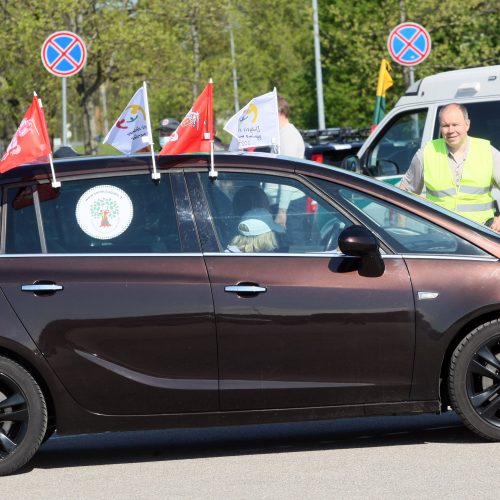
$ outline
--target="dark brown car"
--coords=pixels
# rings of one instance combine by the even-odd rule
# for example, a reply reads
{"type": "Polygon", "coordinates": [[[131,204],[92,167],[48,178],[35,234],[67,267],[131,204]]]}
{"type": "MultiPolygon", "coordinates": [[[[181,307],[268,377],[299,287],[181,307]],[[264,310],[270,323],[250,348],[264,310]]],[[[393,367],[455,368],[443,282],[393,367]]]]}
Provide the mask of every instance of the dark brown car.
{"type": "Polygon", "coordinates": [[[10,474],[28,461],[42,443],[57,429],[59,434],[267,422],[445,411],[450,404],[472,430],[488,439],[500,441],[500,237],[496,233],[378,181],[306,161],[255,154],[221,154],[214,157],[218,178],[208,178],[208,155],[157,158],[161,181],[152,181],[149,157],[79,158],[57,161],[54,169],[63,186],[53,190],[48,165],[23,166],[1,175],[0,311],[0,474],[10,474]],[[287,208],[286,231],[271,220],[278,207],[287,208]],[[268,246],[256,245],[265,236],[268,246]]]}

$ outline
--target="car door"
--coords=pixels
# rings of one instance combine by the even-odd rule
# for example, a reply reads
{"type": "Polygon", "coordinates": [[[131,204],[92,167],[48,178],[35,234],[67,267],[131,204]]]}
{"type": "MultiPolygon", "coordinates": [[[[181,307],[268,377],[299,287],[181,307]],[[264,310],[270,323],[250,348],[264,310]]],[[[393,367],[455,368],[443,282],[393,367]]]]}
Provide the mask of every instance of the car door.
{"type": "Polygon", "coordinates": [[[191,174],[188,178],[191,196],[198,200],[197,224],[204,227],[204,253],[214,300],[217,328],[221,408],[225,410],[288,408],[406,400],[409,396],[414,346],[414,302],[408,273],[403,259],[384,255],[385,272],[380,276],[370,277],[361,275],[354,259],[344,256],[338,251],[336,242],[341,229],[353,223],[346,216],[303,184],[290,178],[259,173],[220,172],[216,182],[209,182],[204,174],[191,174]],[[261,187],[268,195],[268,209],[275,212],[279,191],[294,189],[303,209],[288,207],[287,234],[294,227],[293,239],[283,234],[277,252],[250,253],[228,252],[242,213],[237,194],[248,185],[261,187]],[[210,238],[208,220],[214,221],[216,244],[210,238]],[[202,199],[208,202],[210,213],[204,213],[202,199]]]}
{"type": "Polygon", "coordinates": [[[0,286],[18,316],[48,362],[74,399],[87,410],[103,414],[149,414],[214,411],[218,409],[217,355],[212,297],[205,265],[198,245],[182,173],[163,174],[160,183],[154,183],[149,174],[82,178],[64,182],[57,192],[47,184],[32,190],[31,186],[10,187],[4,195],[5,230],[4,253],[0,259],[0,286]]]}

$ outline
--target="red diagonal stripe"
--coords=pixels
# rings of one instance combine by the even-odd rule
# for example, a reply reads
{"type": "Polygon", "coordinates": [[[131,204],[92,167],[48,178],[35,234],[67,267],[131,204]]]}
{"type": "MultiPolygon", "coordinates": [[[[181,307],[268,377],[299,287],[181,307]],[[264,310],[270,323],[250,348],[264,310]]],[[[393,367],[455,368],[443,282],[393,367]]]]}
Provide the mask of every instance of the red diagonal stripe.
{"type": "Polygon", "coordinates": [[[60,54],[50,66],[50,69],[52,69],[64,58],[68,59],[75,67],[78,67],[78,63],[69,55],[69,51],[78,43],[79,40],[73,39],[72,43],[70,43],[68,47],[64,50],[52,40],[49,42],[60,54]]]}
{"type": "Polygon", "coordinates": [[[409,41],[397,32],[393,36],[397,36],[405,45],[396,56],[397,58],[409,48],[411,48],[421,56],[422,56],[426,53],[421,52],[419,49],[412,45],[413,43],[419,35],[424,33],[422,29],[418,28],[417,28],[416,32],[414,35],[409,41]]]}

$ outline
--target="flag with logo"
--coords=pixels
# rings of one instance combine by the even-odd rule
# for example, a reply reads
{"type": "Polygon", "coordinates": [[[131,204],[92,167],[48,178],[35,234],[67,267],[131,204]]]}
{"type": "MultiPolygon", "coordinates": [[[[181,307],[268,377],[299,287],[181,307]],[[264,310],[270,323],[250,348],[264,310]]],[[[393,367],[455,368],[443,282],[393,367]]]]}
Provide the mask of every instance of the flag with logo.
{"type": "Polygon", "coordinates": [[[229,119],[223,128],[235,138],[238,144],[238,149],[243,149],[252,147],[271,146],[275,146],[279,149],[279,120],[276,88],[273,91],[254,98],[244,107],[229,119]]]}
{"type": "Polygon", "coordinates": [[[153,144],[150,123],[145,83],[134,95],[120,116],[106,136],[103,142],[112,146],[127,155],[132,154],[153,144]]]}
{"type": "Polygon", "coordinates": [[[49,138],[43,109],[41,101],[35,93],[31,104],[26,112],[15,134],[0,161],[0,174],[23,164],[36,161],[49,161],[52,152],[49,138]]]}
{"type": "Polygon", "coordinates": [[[161,155],[168,155],[201,152],[210,152],[214,135],[213,112],[213,83],[211,79],[175,131],[170,137],[159,153],[161,155]]]}
{"type": "Polygon", "coordinates": [[[379,72],[374,115],[373,117],[372,132],[376,126],[383,118],[385,114],[385,98],[386,92],[393,84],[393,80],[390,74],[392,69],[388,61],[384,59],[382,59],[379,72]]]}

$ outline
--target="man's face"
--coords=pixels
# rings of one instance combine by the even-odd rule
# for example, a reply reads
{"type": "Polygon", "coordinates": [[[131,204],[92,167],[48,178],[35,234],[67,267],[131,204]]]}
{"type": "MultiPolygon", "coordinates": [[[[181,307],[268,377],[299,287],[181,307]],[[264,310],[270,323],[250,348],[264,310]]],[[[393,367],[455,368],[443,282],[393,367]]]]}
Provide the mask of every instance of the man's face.
{"type": "Polygon", "coordinates": [[[162,148],[168,141],[168,138],[171,136],[174,131],[175,130],[160,130],[159,133],[159,143],[162,148]]]}
{"type": "Polygon", "coordinates": [[[470,124],[469,120],[466,120],[460,108],[456,106],[450,106],[444,110],[441,116],[440,127],[442,136],[449,147],[451,151],[455,151],[465,144],[470,124]]]}

